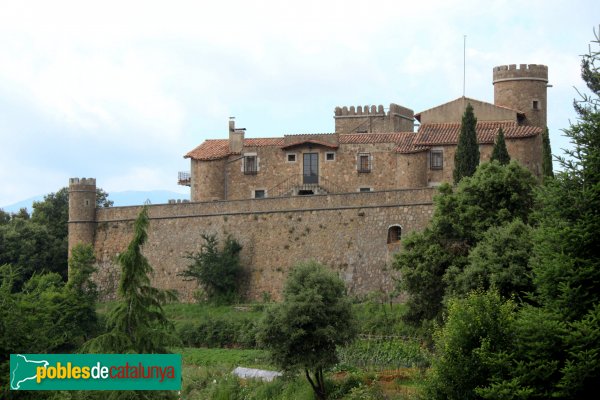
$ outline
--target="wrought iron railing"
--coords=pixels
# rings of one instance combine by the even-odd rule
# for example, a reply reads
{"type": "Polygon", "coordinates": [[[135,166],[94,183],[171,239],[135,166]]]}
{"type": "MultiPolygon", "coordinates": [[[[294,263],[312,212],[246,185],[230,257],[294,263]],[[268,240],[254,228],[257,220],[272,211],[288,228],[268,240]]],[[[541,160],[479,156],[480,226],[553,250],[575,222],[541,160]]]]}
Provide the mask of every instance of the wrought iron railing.
{"type": "Polygon", "coordinates": [[[179,172],[178,175],[178,184],[184,186],[191,186],[191,176],[190,172],[179,172]]]}
{"type": "Polygon", "coordinates": [[[292,196],[303,191],[312,191],[315,193],[340,193],[341,191],[337,185],[322,176],[318,176],[318,183],[304,183],[304,174],[295,174],[288,177],[274,186],[267,190],[268,197],[283,197],[292,196]]]}

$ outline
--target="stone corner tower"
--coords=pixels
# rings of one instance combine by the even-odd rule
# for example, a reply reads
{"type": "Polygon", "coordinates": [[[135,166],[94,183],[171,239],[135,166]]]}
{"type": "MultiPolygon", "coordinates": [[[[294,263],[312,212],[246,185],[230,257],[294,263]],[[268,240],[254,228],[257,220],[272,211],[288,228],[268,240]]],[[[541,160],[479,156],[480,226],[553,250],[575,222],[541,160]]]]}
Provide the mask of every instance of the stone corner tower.
{"type": "Polygon", "coordinates": [[[96,180],[93,178],[70,178],[69,183],[69,209],[68,232],[68,253],[70,258],[72,248],[79,243],[93,244],[95,234],[96,216],[96,180]]]}
{"type": "Polygon", "coordinates": [[[503,106],[523,112],[525,114],[524,125],[537,126],[543,129],[547,126],[547,103],[548,69],[547,65],[529,64],[514,64],[493,67],[494,104],[498,106],[503,106]]]}

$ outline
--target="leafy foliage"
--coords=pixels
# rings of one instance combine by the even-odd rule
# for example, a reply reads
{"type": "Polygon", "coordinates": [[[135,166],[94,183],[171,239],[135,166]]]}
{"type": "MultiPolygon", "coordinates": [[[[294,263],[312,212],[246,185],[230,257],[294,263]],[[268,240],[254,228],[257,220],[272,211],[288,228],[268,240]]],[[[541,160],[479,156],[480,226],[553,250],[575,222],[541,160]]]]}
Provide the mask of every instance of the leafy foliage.
{"type": "Polygon", "coordinates": [[[473,112],[473,108],[469,102],[462,117],[461,128],[455,155],[453,176],[455,185],[464,177],[468,177],[473,175],[479,164],[480,159],[480,155],[476,132],[476,128],[477,120],[473,112]]]}
{"type": "Polygon", "coordinates": [[[283,290],[284,300],[267,311],[261,323],[258,338],[270,351],[274,363],[286,371],[303,370],[317,397],[323,400],[326,396],[323,369],[332,366],[337,362],[336,347],[350,343],[356,335],[355,323],[344,283],[332,272],[314,261],[296,265],[290,275],[283,290]]]}
{"type": "Polygon", "coordinates": [[[510,161],[510,157],[506,146],[505,137],[502,128],[500,127],[493,149],[491,157],[491,161],[498,161],[502,165],[507,165],[510,161]]]}
{"type": "MultiPolygon", "coordinates": [[[[68,272],[68,256],[67,252],[68,244],[68,188],[64,187],[55,193],[51,193],[45,196],[43,201],[33,203],[33,212],[30,217],[26,209],[21,209],[19,213],[10,214],[0,210],[0,264],[9,264],[19,268],[20,272],[14,282],[14,289],[19,290],[22,284],[36,273],[53,272],[60,274],[66,281],[68,272]]],[[[114,203],[108,199],[108,193],[98,187],[96,201],[97,206],[108,207],[114,203]]]]}
{"type": "Polygon", "coordinates": [[[449,282],[451,293],[463,295],[478,289],[482,290],[493,289],[498,291],[503,297],[508,298],[512,295],[524,299],[526,293],[533,291],[532,273],[529,260],[533,246],[531,235],[531,228],[519,219],[499,226],[493,226],[485,232],[481,240],[468,255],[468,263],[463,271],[453,282],[449,282]]]}
{"type": "MultiPolygon", "coordinates": [[[[20,292],[14,292],[14,282],[22,280],[19,276],[19,271],[13,267],[5,265],[0,267],[0,383],[2,398],[12,398],[8,390],[9,354],[14,353],[63,353],[75,350],[89,337],[95,333],[97,329],[93,299],[85,300],[72,288],[65,285],[60,275],[53,273],[35,275],[26,281],[20,292]]],[[[86,286],[85,279],[81,285],[86,286]]]]}
{"type": "Polygon", "coordinates": [[[219,244],[216,235],[207,235],[203,234],[202,237],[205,242],[202,246],[200,252],[188,254],[188,258],[194,262],[181,274],[184,278],[197,280],[205,289],[209,300],[218,303],[230,304],[239,298],[239,287],[241,278],[242,270],[240,263],[240,254],[242,247],[237,241],[230,236],[227,237],[222,251],[219,250],[219,244]]]}
{"type": "Polygon", "coordinates": [[[176,299],[175,294],[171,291],[160,290],[151,286],[150,277],[153,270],[146,258],[142,253],[142,248],[147,239],[147,229],[149,222],[147,207],[143,207],[134,225],[134,236],[126,251],[117,256],[122,269],[118,291],[119,301],[115,308],[111,310],[107,318],[108,332],[88,341],[84,347],[86,351],[109,353],[165,353],[167,345],[178,343],[172,334],[174,327],[166,317],[162,307],[167,301],[176,299]]]}
{"type": "MultiPolygon", "coordinates": [[[[408,322],[417,325],[427,320],[440,319],[444,298],[452,292],[467,293],[461,288],[466,280],[462,275],[470,263],[469,255],[479,242],[485,239],[488,229],[508,223],[516,219],[527,222],[534,203],[534,195],[535,179],[530,172],[514,162],[504,166],[495,161],[481,164],[473,176],[462,179],[455,190],[448,184],[441,186],[435,200],[435,211],[431,223],[423,232],[409,235],[405,241],[403,251],[397,254],[393,266],[400,271],[399,289],[408,292],[410,296],[407,304],[409,309],[405,317],[408,322]]],[[[505,234],[501,236],[509,242],[513,239],[505,234]]],[[[468,273],[484,273],[471,268],[468,273]]],[[[501,250],[506,243],[498,245],[497,252],[501,250]]],[[[494,275],[494,279],[500,279],[502,275],[494,275]]],[[[517,268],[526,269],[526,263],[517,268]]],[[[503,283],[506,289],[510,288],[503,283]]]]}
{"type": "Polygon", "coordinates": [[[499,294],[494,292],[474,292],[464,299],[451,299],[448,308],[448,314],[443,327],[436,331],[435,338],[438,357],[434,360],[431,375],[429,379],[427,391],[427,398],[434,399],[450,399],[465,400],[480,398],[475,392],[476,388],[488,384],[494,373],[494,365],[489,363],[488,359],[490,354],[502,352],[510,349],[514,320],[514,312],[515,306],[513,302],[503,300],[499,294]]]}
{"type": "MultiPolygon", "coordinates": [[[[481,364],[461,365],[456,363],[456,368],[471,376],[479,376],[481,371],[485,372],[473,393],[487,399],[545,399],[549,398],[572,399],[597,398],[596,385],[600,377],[600,260],[597,250],[600,246],[600,130],[600,74],[597,64],[600,59],[600,51],[591,52],[582,59],[582,75],[591,93],[574,103],[580,119],[565,132],[574,146],[567,153],[567,158],[557,158],[564,169],[540,188],[538,199],[539,207],[534,216],[536,224],[532,237],[532,256],[529,263],[532,267],[534,291],[531,296],[532,304],[526,304],[512,314],[515,321],[503,337],[511,339],[507,347],[501,346],[486,352],[481,364]]],[[[455,371],[442,370],[442,383],[460,382],[455,371]]],[[[458,333],[468,337],[473,330],[473,325],[460,327],[458,333]]],[[[462,344],[461,351],[479,354],[467,344],[462,344]]],[[[432,390],[443,390],[442,386],[433,385],[432,390]]],[[[473,397],[472,390],[461,398],[473,397]]],[[[595,44],[600,44],[600,39],[597,34],[595,44]]],[[[442,350],[442,362],[446,350],[442,350]]]]}

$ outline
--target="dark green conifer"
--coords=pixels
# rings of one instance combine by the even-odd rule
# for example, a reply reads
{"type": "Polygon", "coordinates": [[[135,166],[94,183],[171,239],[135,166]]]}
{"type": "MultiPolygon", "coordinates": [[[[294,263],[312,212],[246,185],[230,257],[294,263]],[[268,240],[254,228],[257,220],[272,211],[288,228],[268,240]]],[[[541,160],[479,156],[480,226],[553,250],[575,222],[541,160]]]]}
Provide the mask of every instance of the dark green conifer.
{"type": "Polygon", "coordinates": [[[500,127],[494,147],[492,153],[491,157],[491,161],[497,160],[501,165],[507,165],[510,161],[510,157],[506,146],[504,134],[502,128],[500,127]]]}
{"type": "Polygon", "coordinates": [[[472,176],[479,164],[480,156],[476,133],[476,126],[477,120],[473,112],[473,108],[469,102],[462,117],[461,130],[455,156],[455,160],[453,175],[455,185],[464,177],[472,176]]]}
{"type": "Polygon", "coordinates": [[[543,140],[542,149],[542,176],[544,180],[548,177],[554,177],[552,159],[552,154],[549,136],[548,128],[546,128],[543,133],[542,140],[543,140]]]}
{"type": "Polygon", "coordinates": [[[121,277],[118,292],[118,302],[115,308],[108,313],[107,320],[107,332],[86,343],[84,350],[93,352],[112,353],[167,353],[166,347],[177,342],[173,334],[174,328],[171,322],[167,319],[162,306],[169,300],[175,300],[174,292],[152,287],[150,279],[153,269],[146,258],[142,253],[142,248],[147,240],[147,229],[149,222],[148,211],[145,205],[134,223],[134,236],[125,251],[118,256],[117,260],[122,268],[121,277]]]}

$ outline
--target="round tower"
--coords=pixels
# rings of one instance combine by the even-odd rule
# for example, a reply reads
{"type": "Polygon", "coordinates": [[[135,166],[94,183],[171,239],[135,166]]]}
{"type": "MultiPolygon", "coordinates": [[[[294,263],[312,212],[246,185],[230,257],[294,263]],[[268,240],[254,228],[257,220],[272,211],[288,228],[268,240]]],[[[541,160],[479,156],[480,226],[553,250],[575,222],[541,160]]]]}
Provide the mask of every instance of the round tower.
{"type": "Polygon", "coordinates": [[[68,254],[71,255],[72,248],[78,243],[93,244],[95,232],[96,218],[96,180],[93,178],[71,178],[69,181],[69,210],[68,233],[68,254]]]}
{"type": "Polygon", "coordinates": [[[530,64],[521,64],[518,66],[513,64],[494,67],[493,72],[494,98],[494,104],[498,106],[502,106],[517,110],[525,114],[524,125],[538,126],[544,129],[547,125],[547,98],[548,76],[548,67],[544,65],[530,64]]]}

